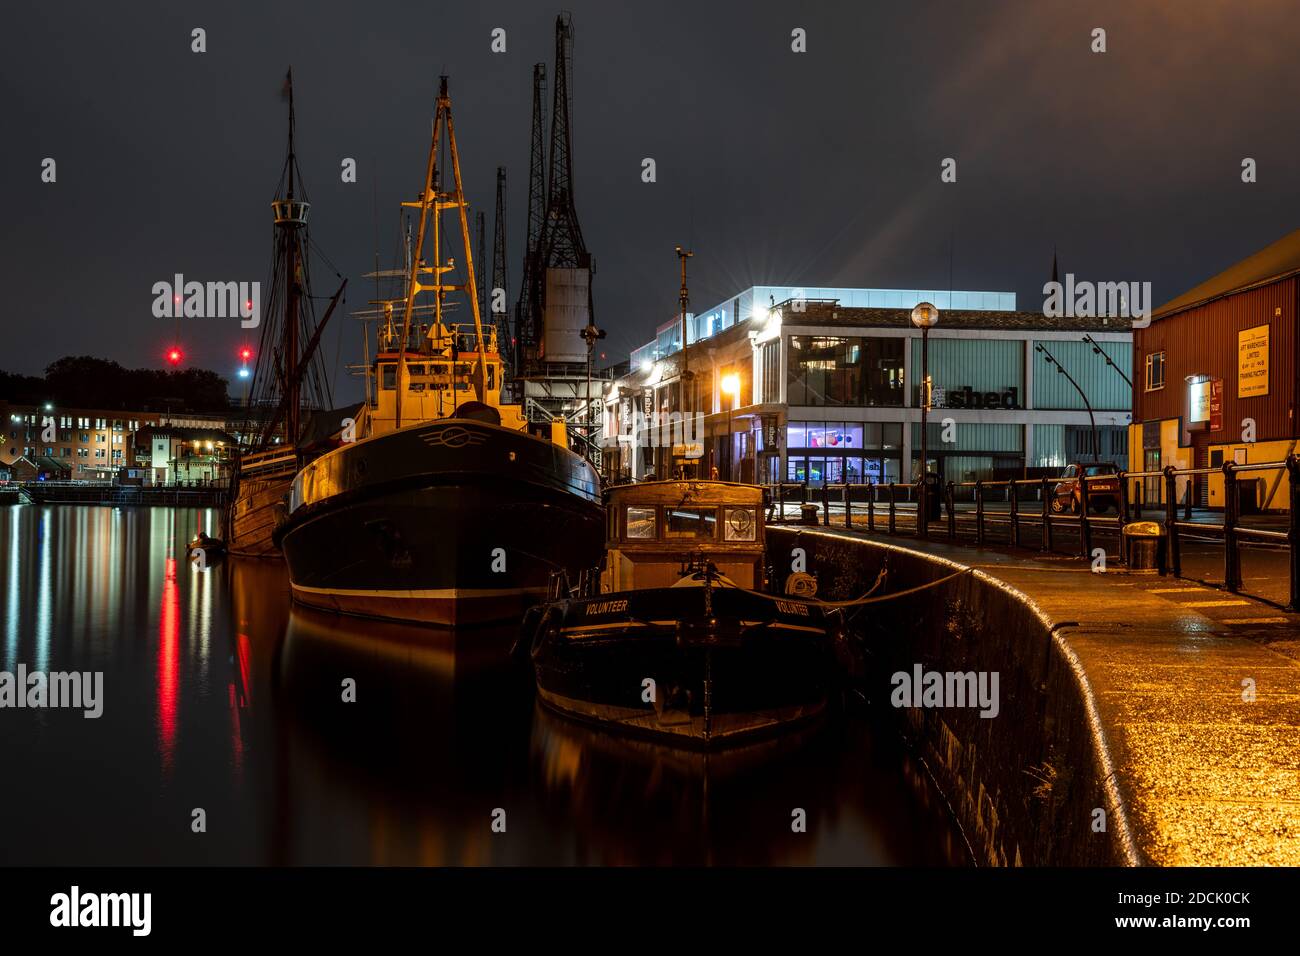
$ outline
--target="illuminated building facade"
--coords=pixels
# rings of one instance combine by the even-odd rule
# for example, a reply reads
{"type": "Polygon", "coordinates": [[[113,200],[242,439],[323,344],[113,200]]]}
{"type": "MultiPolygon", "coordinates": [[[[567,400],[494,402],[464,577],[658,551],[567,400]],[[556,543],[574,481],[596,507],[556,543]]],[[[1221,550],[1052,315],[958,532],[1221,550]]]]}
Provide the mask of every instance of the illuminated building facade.
{"type": "Polygon", "coordinates": [[[1090,459],[1095,434],[1100,459],[1126,467],[1126,430],[1129,423],[1132,334],[1126,319],[1055,317],[1017,311],[1013,293],[757,287],[732,298],[727,305],[687,319],[689,381],[682,385],[681,322],[664,324],[655,340],[633,352],[630,371],[606,388],[603,445],[609,477],[673,473],[687,451],[702,452],[700,473],[747,482],[806,481],[815,487],[826,483],[910,481],[919,468],[921,341],[908,316],[917,301],[934,301],[942,316],[930,335],[930,371],[934,388],[928,445],[932,469],[952,481],[1054,474],[1071,461],[1090,459]],[[693,444],[645,434],[645,425],[682,414],[702,413],[700,448],[673,447],[693,444]],[[1076,389],[1056,368],[1063,367],[1080,387],[1076,389]],[[735,395],[721,386],[735,382],[735,395]]]}

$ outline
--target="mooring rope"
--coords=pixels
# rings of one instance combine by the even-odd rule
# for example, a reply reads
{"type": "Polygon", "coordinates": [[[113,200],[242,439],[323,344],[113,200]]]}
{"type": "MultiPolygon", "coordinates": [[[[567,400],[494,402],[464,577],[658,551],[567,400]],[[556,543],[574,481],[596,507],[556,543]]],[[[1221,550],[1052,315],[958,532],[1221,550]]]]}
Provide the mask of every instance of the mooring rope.
{"type": "MultiPolygon", "coordinates": [[[[862,597],[841,601],[825,601],[814,598],[807,599],[763,594],[756,591],[750,593],[771,601],[789,603],[796,603],[827,608],[844,608],[884,602],[894,600],[930,589],[946,583],[971,572],[972,568],[965,568],[954,573],[924,584],[900,591],[880,596],[872,596],[884,580],[885,572],[883,568],[874,586],[862,597]]],[[[739,590],[746,590],[732,583],[729,587],[739,590]]]]}

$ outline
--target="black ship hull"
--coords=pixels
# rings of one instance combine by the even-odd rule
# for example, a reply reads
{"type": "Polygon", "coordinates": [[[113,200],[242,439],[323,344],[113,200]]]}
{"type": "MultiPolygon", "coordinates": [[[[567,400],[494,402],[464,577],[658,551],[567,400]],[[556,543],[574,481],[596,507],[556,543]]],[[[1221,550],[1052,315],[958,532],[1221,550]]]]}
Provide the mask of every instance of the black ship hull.
{"type": "Polygon", "coordinates": [[[413,426],[344,446],[314,461],[295,478],[290,517],[274,534],[288,564],[293,598],[301,604],[354,615],[450,626],[517,620],[524,610],[544,597],[551,572],[562,569],[571,575],[600,564],[604,524],[595,472],[584,459],[547,441],[494,425],[461,418],[413,426]]]}
{"type": "Polygon", "coordinates": [[[833,675],[832,633],[838,627],[818,606],[778,599],[741,589],[674,586],[552,602],[531,612],[526,625],[541,703],[563,714],[623,732],[689,748],[712,749],[743,743],[807,723],[825,712],[833,675]]]}

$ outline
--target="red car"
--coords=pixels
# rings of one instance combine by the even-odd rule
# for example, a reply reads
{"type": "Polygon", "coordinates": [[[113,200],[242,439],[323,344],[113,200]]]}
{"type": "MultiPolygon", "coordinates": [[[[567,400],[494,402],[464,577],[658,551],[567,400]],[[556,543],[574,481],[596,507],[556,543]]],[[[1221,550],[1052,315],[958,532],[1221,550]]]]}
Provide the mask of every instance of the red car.
{"type": "Polygon", "coordinates": [[[1059,514],[1068,511],[1077,515],[1081,510],[1080,476],[1088,476],[1087,491],[1091,513],[1101,513],[1111,508],[1118,512],[1120,488],[1117,467],[1112,463],[1075,463],[1068,466],[1055,487],[1050,505],[1052,511],[1059,514]]]}

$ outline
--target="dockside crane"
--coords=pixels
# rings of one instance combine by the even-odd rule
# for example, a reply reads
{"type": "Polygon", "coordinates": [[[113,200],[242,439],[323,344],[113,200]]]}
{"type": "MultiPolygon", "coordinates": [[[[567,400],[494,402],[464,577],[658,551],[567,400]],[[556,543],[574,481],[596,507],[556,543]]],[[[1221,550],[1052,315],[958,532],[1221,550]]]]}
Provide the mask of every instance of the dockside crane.
{"type": "Polygon", "coordinates": [[[543,145],[546,68],[544,63],[536,63],[534,68],[526,244],[520,293],[516,308],[516,325],[517,343],[515,369],[516,377],[532,362],[538,342],[540,316],[535,310],[541,294],[536,287],[540,279],[540,264],[543,234],[546,212],[546,184],[543,145]]]}
{"type": "Polygon", "coordinates": [[[491,320],[496,330],[499,353],[502,357],[503,375],[506,381],[512,381],[516,366],[509,320],[504,304],[508,286],[506,255],[506,168],[498,166],[497,179],[493,249],[491,320]],[[501,307],[497,308],[497,290],[500,290],[501,307]]]}

